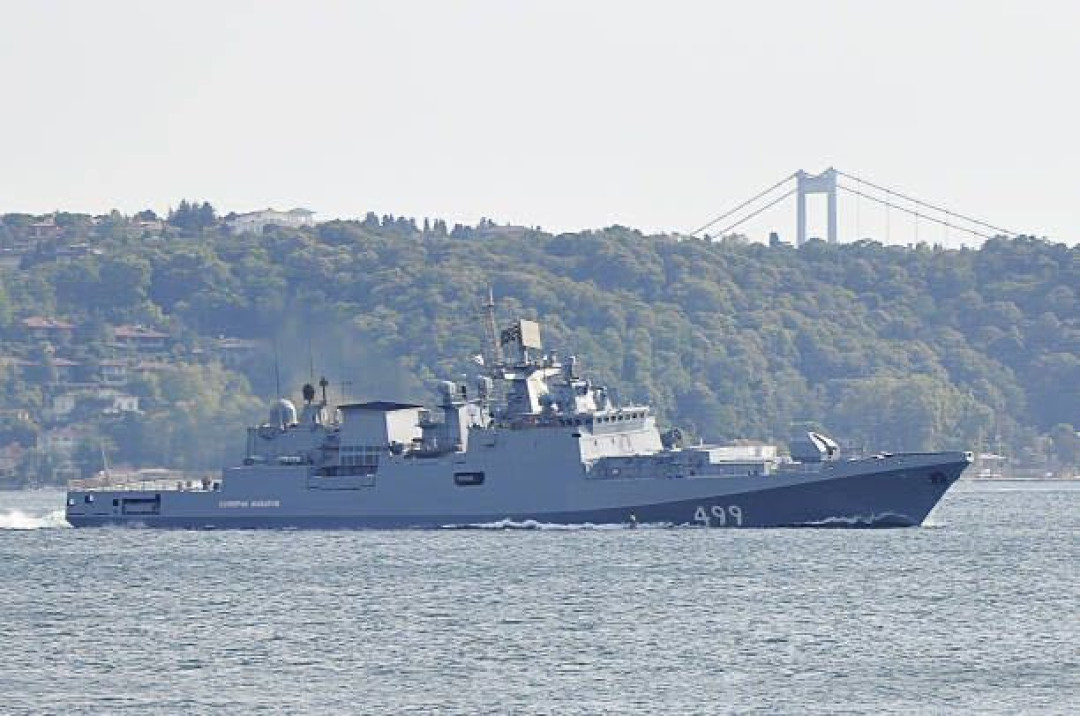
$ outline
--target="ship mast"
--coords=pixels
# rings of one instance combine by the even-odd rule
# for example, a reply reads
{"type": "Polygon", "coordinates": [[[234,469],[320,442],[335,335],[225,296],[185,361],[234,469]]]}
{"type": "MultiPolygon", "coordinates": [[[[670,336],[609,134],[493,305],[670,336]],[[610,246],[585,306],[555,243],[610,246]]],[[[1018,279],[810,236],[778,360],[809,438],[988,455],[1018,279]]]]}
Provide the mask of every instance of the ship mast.
{"type": "Polygon", "coordinates": [[[495,309],[495,305],[492,288],[489,284],[488,291],[487,301],[484,305],[484,315],[485,331],[491,353],[491,362],[489,366],[493,373],[503,362],[502,351],[497,331],[495,309]]]}

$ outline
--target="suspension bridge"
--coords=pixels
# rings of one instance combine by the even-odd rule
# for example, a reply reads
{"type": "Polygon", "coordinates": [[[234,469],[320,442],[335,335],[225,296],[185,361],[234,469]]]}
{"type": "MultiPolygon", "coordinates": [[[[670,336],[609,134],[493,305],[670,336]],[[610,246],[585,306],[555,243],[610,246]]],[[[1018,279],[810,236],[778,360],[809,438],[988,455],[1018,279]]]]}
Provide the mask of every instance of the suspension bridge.
{"type": "Polygon", "coordinates": [[[932,239],[936,243],[948,244],[953,240],[984,240],[999,236],[1016,237],[1017,233],[978,218],[917,198],[907,193],[831,167],[815,175],[800,170],[791,174],[694,230],[689,235],[707,238],[727,236],[750,221],[795,195],[795,246],[801,245],[807,241],[807,200],[810,195],[824,194],[826,201],[826,239],[831,243],[838,242],[838,192],[855,198],[855,240],[865,238],[861,229],[862,202],[866,202],[884,209],[885,243],[890,243],[894,224],[893,211],[912,220],[912,233],[908,234],[908,241],[931,240],[926,230],[936,226],[941,232],[932,239]]]}

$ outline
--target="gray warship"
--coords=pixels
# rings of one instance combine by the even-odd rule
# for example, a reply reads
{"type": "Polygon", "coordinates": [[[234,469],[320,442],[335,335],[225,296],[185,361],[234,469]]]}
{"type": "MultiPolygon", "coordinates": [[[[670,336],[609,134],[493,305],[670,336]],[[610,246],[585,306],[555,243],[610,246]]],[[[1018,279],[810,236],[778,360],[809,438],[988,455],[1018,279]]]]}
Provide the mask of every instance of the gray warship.
{"type": "Polygon", "coordinates": [[[768,445],[682,445],[677,430],[662,433],[647,405],[616,405],[608,391],[580,374],[578,359],[543,352],[538,323],[521,319],[497,334],[492,306],[485,325],[490,344],[479,377],[469,382],[440,381],[436,407],[384,400],[330,405],[325,382],[304,385],[301,410],[285,398],[273,404],[269,422],[248,429],[242,458],[215,477],[196,481],[115,483],[107,479],[72,484],[67,495],[66,520],[75,527],[128,525],[150,528],[219,529],[333,529],[575,525],[693,525],[732,528],[793,527],[895,527],[920,525],[972,460],[971,452],[879,454],[857,459],[843,457],[829,437],[811,432],[792,442],[789,456],[768,445]]]}

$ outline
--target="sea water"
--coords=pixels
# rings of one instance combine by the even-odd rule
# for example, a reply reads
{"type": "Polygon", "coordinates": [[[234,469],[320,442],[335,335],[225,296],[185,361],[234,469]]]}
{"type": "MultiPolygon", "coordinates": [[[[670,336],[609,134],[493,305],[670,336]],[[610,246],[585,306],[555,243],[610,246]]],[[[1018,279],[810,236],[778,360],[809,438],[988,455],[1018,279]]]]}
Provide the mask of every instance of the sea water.
{"type": "Polygon", "coordinates": [[[0,493],[0,713],[759,713],[1080,713],[1080,482],[960,482],[923,528],[878,531],[670,529],[509,529],[372,532],[65,530],[60,492],[0,493]]]}

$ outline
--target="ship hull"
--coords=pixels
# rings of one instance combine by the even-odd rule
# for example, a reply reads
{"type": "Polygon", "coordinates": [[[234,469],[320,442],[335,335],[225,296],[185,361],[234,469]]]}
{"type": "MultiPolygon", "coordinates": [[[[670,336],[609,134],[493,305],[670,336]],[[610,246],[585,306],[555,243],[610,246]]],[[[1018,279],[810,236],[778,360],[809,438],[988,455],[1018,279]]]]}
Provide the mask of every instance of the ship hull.
{"type": "Polygon", "coordinates": [[[749,478],[704,477],[673,479],[594,480],[578,479],[556,493],[485,496],[481,490],[432,495],[430,499],[418,498],[415,491],[399,500],[393,493],[374,490],[288,491],[285,479],[264,481],[275,489],[232,495],[216,492],[95,491],[89,503],[84,492],[69,492],[67,518],[74,527],[122,526],[175,529],[423,529],[503,526],[633,524],[693,525],[730,528],[815,527],[828,528],[871,528],[916,526],[922,523],[971,461],[965,453],[917,454],[841,463],[812,472],[749,478]],[[132,514],[127,506],[139,506],[132,514]]]}

